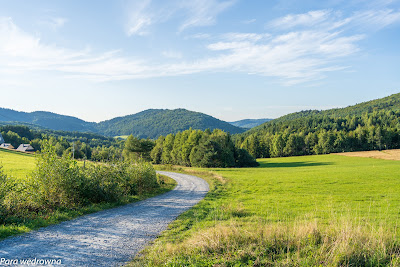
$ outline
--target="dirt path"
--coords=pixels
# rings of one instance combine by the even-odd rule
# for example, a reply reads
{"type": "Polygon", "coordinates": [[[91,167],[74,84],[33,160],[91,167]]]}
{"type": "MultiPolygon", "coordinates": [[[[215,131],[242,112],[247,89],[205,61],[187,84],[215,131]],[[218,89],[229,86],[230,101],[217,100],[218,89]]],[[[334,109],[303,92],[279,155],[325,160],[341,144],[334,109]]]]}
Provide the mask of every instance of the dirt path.
{"type": "Polygon", "coordinates": [[[176,180],[178,184],[176,188],[168,193],[139,202],[116,208],[88,215],[56,225],[48,227],[23,235],[0,241],[0,266],[5,265],[6,261],[15,260],[20,266],[21,260],[36,260],[37,263],[41,263],[45,260],[53,260],[53,265],[58,267],[60,262],[65,266],[120,266],[127,262],[149,242],[154,239],[181,213],[198,203],[205,196],[209,189],[208,184],[203,180],[195,176],[166,172],[159,172],[176,180]]]}

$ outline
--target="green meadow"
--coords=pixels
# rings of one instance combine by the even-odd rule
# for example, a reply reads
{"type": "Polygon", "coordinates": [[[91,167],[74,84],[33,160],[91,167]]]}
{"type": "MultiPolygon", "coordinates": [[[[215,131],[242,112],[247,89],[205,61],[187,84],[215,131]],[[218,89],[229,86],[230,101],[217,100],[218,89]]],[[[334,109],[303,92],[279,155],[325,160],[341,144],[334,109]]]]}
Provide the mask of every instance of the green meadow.
{"type": "Polygon", "coordinates": [[[10,150],[0,149],[0,166],[3,166],[3,171],[8,175],[18,178],[25,178],[34,169],[35,165],[35,156],[32,154],[27,154],[10,150]]]}
{"type": "Polygon", "coordinates": [[[211,190],[205,199],[192,209],[180,216],[161,237],[130,265],[203,266],[328,266],[400,266],[400,236],[397,229],[400,224],[400,161],[394,161],[333,155],[310,156],[266,159],[259,160],[260,166],[256,168],[216,169],[209,170],[184,168],[179,170],[193,173],[206,179],[211,184],[211,190]]]}

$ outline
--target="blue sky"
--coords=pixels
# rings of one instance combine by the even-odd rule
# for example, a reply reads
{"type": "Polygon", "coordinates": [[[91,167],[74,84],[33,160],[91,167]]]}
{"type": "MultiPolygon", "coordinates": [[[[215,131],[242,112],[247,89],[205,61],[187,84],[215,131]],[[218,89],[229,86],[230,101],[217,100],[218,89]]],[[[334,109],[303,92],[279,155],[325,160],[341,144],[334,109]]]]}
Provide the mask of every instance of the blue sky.
{"type": "Polygon", "coordinates": [[[249,118],[274,118],[292,112],[308,109],[325,109],[350,105],[400,92],[400,1],[392,0],[365,1],[361,0],[294,1],[197,0],[85,1],[70,0],[60,1],[0,1],[0,92],[2,96],[1,107],[24,111],[44,110],[78,117],[90,121],[100,121],[141,111],[150,108],[183,108],[206,113],[227,121],[249,118]]]}

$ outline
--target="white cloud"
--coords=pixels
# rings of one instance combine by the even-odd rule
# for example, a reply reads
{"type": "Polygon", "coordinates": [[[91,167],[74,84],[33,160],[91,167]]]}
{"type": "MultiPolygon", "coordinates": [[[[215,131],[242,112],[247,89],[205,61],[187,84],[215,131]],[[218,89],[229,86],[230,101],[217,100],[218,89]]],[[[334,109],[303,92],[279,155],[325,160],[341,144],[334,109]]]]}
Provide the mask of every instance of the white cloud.
{"type": "Polygon", "coordinates": [[[228,33],[223,35],[223,38],[234,41],[241,41],[245,40],[258,41],[264,38],[268,38],[272,35],[268,34],[264,34],[248,33],[228,33]]]}
{"type": "Polygon", "coordinates": [[[181,59],[183,57],[182,53],[175,51],[163,51],[162,54],[164,57],[174,59],[181,59]]]}
{"type": "Polygon", "coordinates": [[[365,28],[380,29],[394,23],[400,21],[400,11],[384,8],[386,9],[372,9],[357,11],[345,18],[342,13],[329,10],[316,10],[301,14],[290,14],[274,20],[267,24],[267,28],[270,28],[282,30],[286,30],[296,28],[304,28],[311,29],[309,28],[328,30],[332,30],[345,27],[344,26],[355,28],[365,28]]]}
{"type": "Polygon", "coordinates": [[[147,10],[151,4],[151,0],[141,0],[132,2],[129,8],[128,20],[126,26],[126,32],[128,36],[135,35],[146,35],[146,28],[152,24],[154,19],[153,15],[147,10]]]}
{"type": "Polygon", "coordinates": [[[211,38],[211,35],[210,34],[202,33],[196,33],[198,34],[189,35],[191,36],[186,36],[185,39],[207,39],[211,38]]]}
{"type": "Polygon", "coordinates": [[[125,26],[127,35],[143,35],[147,34],[150,26],[156,24],[165,22],[173,18],[180,18],[184,20],[177,27],[179,32],[191,27],[208,26],[215,24],[218,15],[229,7],[233,5],[235,1],[233,0],[221,2],[217,0],[192,0],[188,1],[184,0],[174,0],[162,2],[158,2],[149,0],[136,0],[129,2],[128,8],[128,18],[125,26]]]}
{"type": "Polygon", "coordinates": [[[250,20],[246,20],[241,23],[247,24],[251,24],[256,22],[256,19],[248,19],[250,20]]]}
{"type": "MultiPolygon", "coordinates": [[[[0,18],[0,75],[5,76],[12,76],[30,72],[45,71],[59,77],[76,78],[98,82],[168,76],[176,76],[204,72],[234,72],[247,73],[278,78],[285,84],[289,85],[322,79],[327,73],[348,68],[347,64],[343,63],[342,59],[354,55],[360,51],[359,41],[367,37],[365,33],[353,33],[361,29],[360,25],[368,24],[383,28],[400,20],[399,12],[392,10],[385,9],[366,11],[355,13],[348,17],[344,17],[337,12],[323,11],[302,16],[298,15],[287,16],[280,19],[288,21],[295,28],[287,28],[282,31],[272,34],[262,33],[246,33],[234,32],[222,34],[217,38],[206,34],[198,34],[191,38],[202,38],[210,43],[204,46],[207,56],[198,56],[196,60],[186,62],[180,52],[164,50],[161,54],[169,60],[155,62],[122,56],[122,52],[117,50],[96,54],[87,49],[73,50],[44,43],[36,36],[22,30],[9,18],[0,18]],[[325,27],[316,27],[316,21],[323,25],[329,25],[325,27]],[[347,28],[352,29],[349,34],[347,28]]],[[[146,31],[146,25],[151,25],[151,22],[143,24],[137,23],[131,29],[131,34],[139,34],[146,31]]],[[[145,14],[151,2],[147,1],[142,8],[144,12],[137,15],[145,14]]],[[[215,4],[215,1],[208,1],[215,4]]]]}
{"type": "Polygon", "coordinates": [[[39,22],[39,23],[47,26],[53,30],[55,31],[64,26],[68,21],[68,19],[61,17],[51,17],[43,19],[39,22]]]}
{"type": "Polygon", "coordinates": [[[385,9],[381,10],[369,10],[356,12],[350,19],[356,23],[360,27],[371,27],[377,30],[381,29],[389,25],[400,21],[400,11],[396,11],[392,9],[385,9]]]}
{"type": "Polygon", "coordinates": [[[186,10],[188,14],[187,18],[179,28],[179,31],[182,31],[186,29],[191,27],[202,26],[209,26],[215,24],[217,16],[222,12],[231,6],[236,2],[234,1],[230,1],[220,2],[216,0],[192,0],[190,1],[182,1],[180,5],[181,8],[186,10]]]}
{"type": "Polygon", "coordinates": [[[330,18],[331,14],[331,11],[327,10],[317,10],[313,11],[310,11],[306,13],[302,14],[291,14],[284,16],[286,17],[279,18],[268,24],[273,27],[284,28],[290,28],[298,26],[312,26],[320,23],[325,21],[330,18]]]}

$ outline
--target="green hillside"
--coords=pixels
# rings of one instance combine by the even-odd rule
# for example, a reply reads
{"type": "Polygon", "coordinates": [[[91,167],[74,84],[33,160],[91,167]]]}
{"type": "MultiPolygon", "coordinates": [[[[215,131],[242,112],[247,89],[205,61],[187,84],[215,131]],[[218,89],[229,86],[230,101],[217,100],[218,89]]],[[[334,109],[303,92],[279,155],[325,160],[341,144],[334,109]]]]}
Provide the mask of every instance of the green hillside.
{"type": "Polygon", "coordinates": [[[151,109],[140,112],[136,114],[116,118],[98,123],[91,122],[87,122],[78,118],[40,111],[31,113],[15,111],[10,109],[0,108],[0,125],[25,125],[31,128],[46,129],[61,131],[78,132],[88,132],[111,136],[132,135],[143,138],[156,138],[159,136],[186,130],[190,128],[202,130],[209,129],[221,129],[232,134],[243,133],[245,130],[205,114],[181,109],[170,110],[166,109],[151,109]]]}
{"type": "Polygon", "coordinates": [[[247,150],[253,157],[260,158],[322,154],[326,154],[334,152],[362,151],[400,148],[400,93],[387,97],[343,108],[320,111],[311,110],[293,113],[263,124],[235,137],[235,144],[239,147],[247,150]]]}
{"type": "Polygon", "coordinates": [[[385,110],[400,111],[400,93],[379,99],[373,100],[350,106],[343,108],[339,108],[320,111],[321,110],[307,110],[288,114],[274,120],[270,122],[267,122],[250,130],[252,131],[256,131],[259,129],[264,128],[264,126],[268,127],[269,123],[273,124],[290,121],[297,119],[318,115],[325,116],[341,117],[352,116],[360,116],[365,113],[370,113],[374,111],[385,110]]]}
{"type": "Polygon", "coordinates": [[[87,122],[75,117],[62,115],[50,112],[41,111],[31,112],[21,112],[9,109],[0,108],[0,123],[4,125],[5,124],[17,124],[34,125],[54,130],[71,131],[78,131],[85,132],[94,131],[94,123],[87,122]]]}
{"type": "Polygon", "coordinates": [[[190,128],[199,130],[212,129],[221,129],[232,134],[242,133],[245,130],[205,114],[182,109],[169,110],[167,109],[150,109],[139,113],[122,117],[115,118],[107,121],[100,122],[96,127],[98,132],[100,132],[110,136],[117,136],[133,134],[135,136],[143,138],[156,138],[159,136],[186,130],[190,128]]]}

